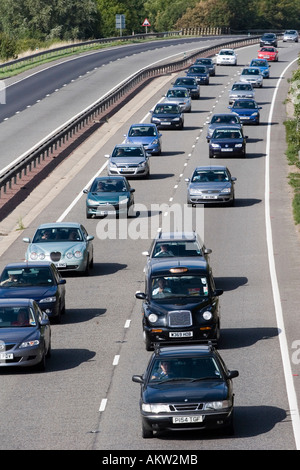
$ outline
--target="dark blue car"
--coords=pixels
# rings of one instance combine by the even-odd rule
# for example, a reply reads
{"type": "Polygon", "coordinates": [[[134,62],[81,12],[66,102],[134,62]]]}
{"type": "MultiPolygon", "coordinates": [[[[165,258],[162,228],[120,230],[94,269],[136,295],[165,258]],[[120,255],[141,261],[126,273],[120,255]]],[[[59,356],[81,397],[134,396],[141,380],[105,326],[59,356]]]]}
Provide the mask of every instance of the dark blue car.
{"type": "Polygon", "coordinates": [[[239,116],[240,120],[243,124],[254,124],[258,125],[260,122],[260,114],[259,110],[263,108],[258,106],[257,102],[253,99],[241,99],[236,99],[232,106],[228,107],[231,111],[239,116]]]}
{"type": "Polygon", "coordinates": [[[61,277],[54,264],[50,262],[24,262],[20,263],[12,263],[6,266],[3,271],[0,278],[0,299],[17,299],[26,298],[35,300],[42,311],[46,313],[50,320],[54,320],[58,324],[61,320],[61,316],[65,311],[65,286],[66,280],[61,277]]]}
{"type": "Polygon", "coordinates": [[[187,77],[191,77],[195,79],[199,85],[202,84],[208,85],[209,83],[209,77],[210,77],[208,69],[205,65],[193,65],[186,71],[187,77]]]}

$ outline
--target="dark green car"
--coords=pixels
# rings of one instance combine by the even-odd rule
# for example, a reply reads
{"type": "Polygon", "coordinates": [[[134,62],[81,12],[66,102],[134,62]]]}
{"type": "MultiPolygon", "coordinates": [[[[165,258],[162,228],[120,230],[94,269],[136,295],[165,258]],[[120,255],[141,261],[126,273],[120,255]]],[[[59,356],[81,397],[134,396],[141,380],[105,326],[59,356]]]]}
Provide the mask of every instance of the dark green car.
{"type": "Polygon", "coordinates": [[[133,194],[135,190],[130,185],[127,179],[122,176],[106,176],[95,178],[89,190],[86,188],[83,192],[87,194],[86,203],[86,218],[97,217],[103,217],[109,215],[113,215],[117,216],[122,215],[128,216],[132,215],[134,202],[134,198],[133,194]]]}

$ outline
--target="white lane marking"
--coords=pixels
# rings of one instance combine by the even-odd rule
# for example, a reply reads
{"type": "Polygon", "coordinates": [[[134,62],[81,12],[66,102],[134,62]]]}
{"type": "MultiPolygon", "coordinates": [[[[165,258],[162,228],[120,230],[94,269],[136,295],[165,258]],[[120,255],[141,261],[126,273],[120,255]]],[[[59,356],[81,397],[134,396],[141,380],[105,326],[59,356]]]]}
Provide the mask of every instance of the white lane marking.
{"type": "Polygon", "coordinates": [[[282,72],[277,82],[270,109],[268,120],[266,151],[265,176],[265,213],[266,231],[269,265],[274,302],[277,324],[279,331],[279,341],[282,359],[288,399],[295,441],[297,450],[300,450],[300,419],[297,398],[294,385],[293,378],[285,329],[281,302],[276,270],[273,247],[272,230],[270,212],[270,152],[271,132],[273,111],[280,82],[289,67],[299,59],[295,59],[282,72]]]}
{"type": "Polygon", "coordinates": [[[100,404],[99,411],[99,412],[103,412],[105,409],[107,403],[107,399],[102,399],[100,404]]]}
{"type": "Polygon", "coordinates": [[[124,327],[125,328],[129,328],[130,326],[131,320],[129,319],[127,320],[126,321],[124,327]]]}
{"type": "Polygon", "coordinates": [[[116,365],[118,365],[120,357],[120,355],[115,355],[113,362],[114,367],[116,365]]]}

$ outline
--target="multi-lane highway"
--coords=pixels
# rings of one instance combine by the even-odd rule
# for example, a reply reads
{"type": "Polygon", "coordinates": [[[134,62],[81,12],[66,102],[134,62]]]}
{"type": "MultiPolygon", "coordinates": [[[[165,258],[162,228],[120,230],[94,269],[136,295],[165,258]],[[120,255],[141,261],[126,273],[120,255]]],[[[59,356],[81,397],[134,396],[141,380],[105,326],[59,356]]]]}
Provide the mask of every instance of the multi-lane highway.
{"type": "MultiPolygon", "coordinates": [[[[285,100],[292,71],[297,67],[298,44],[279,43],[279,63],[272,64],[271,76],[255,94],[262,108],[260,126],[246,127],[248,138],[247,159],[222,159],[236,178],[236,205],[232,207],[209,207],[204,210],[203,232],[206,246],[212,249],[211,262],[217,286],[225,291],[221,298],[221,336],[220,351],[229,368],[239,370],[240,375],[234,382],[236,398],[235,435],[231,438],[209,433],[186,433],[162,434],[150,440],[142,440],[139,410],[139,386],[131,381],[132,374],[142,374],[151,353],[146,352],[142,337],[141,301],[134,298],[135,291],[143,290],[145,258],[140,254],[147,249],[158,228],[171,219],[172,210],[184,207],[186,200],[186,179],[197,164],[209,164],[206,124],[212,113],[227,111],[229,90],[238,73],[257,53],[257,45],[239,49],[238,67],[219,66],[209,86],[201,86],[201,99],[193,101],[191,113],[185,115],[185,129],[163,131],[163,154],[151,158],[151,178],[131,181],[139,211],[122,229],[109,222],[85,219],[85,198],[82,191],[96,174],[106,172],[106,155],[121,141],[131,123],[150,120],[149,111],[162,96],[175,77],[169,76],[157,79],[149,85],[52,173],[49,177],[1,226],[4,232],[13,228],[21,217],[26,229],[1,237],[1,269],[6,263],[23,259],[26,246],[21,237],[31,236],[39,223],[61,220],[82,222],[90,234],[94,234],[94,269],[89,277],[67,276],[67,312],[61,324],[52,326],[52,354],[45,373],[37,374],[27,371],[1,371],[1,421],[4,425],[0,449],[133,450],[182,451],[240,449],[299,449],[299,424],[300,374],[297,359],[297,342],[300,338],[299,303],[300,242],[293,224],[285,153],[285,133],[283,123],[286,118],[285,100]]],[[[156,60],[154,51],[108,63],[103,70],[87,74],[62,88],[41,101],[0,124],[0,135],[5,135],[5,125],[12,136],[14,123],[33,118],[45,134],[54,130],[54,108],[60,119],[68,119],[65,113],[74,102],[75,88],[82,108],[93,102],[88,93],[102,80],[107,91],[120,68],[128,74],[134,69],[156,60]],[[49,122],[40,127],[40,113],[48,108],[49,122]],[[84,103],[84,89],[89,97],[84,103]]],[[[43,134],[35,134],[33,125],[24,127],[33,145],[43,134]]],[[[173,55],[167,48],[164,56],[173,55]]]]}

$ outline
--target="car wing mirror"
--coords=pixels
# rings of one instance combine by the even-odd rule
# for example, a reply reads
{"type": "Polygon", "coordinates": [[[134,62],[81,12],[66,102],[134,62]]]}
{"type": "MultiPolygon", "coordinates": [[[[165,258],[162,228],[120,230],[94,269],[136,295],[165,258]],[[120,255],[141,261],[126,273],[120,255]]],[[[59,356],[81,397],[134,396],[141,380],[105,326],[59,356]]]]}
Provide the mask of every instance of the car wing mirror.
{"type": "Polygon", "coordinates": [[[66,279],[60,279],[59,281],[59,285],[67,284],[66,283],[66,279]]]}
{"type": "Polygon", "coordinates": [[[31,242],[30,238],[26,237],[22,239],[24,240],[23,241],[26,243],[30,243],[31,242]]]}
{"type": "Polygon", "coordinates": [[[135,294],[135,297],[138,299],[145,300],[146,298],[146,294],[139,291],[138,290],[135,294]]]}
{"type": "Polygon", "coordinates": [[[88,189],[84,189],[83,192],[85,194],[87,194],[89,192],[88,189]]]}
{"type": "Polygon", "coordinates": [[[214,295],[217,296],[219,296],[223,294],[224,291],[221,289],[217,289],[214,291],[214,295]]]}
{"type": "Polygon", "coordinates": [[[131,193],[135,192],[135,190],[136,189],[132,188],[130,190],[131,193]]]}
{"type": "Polygon", "coordinates": [[[94,236],[90,235],[88,235],[86,239],[88,240],[86,241],[90,241],[94,240],[94,236]]]}
{"type": "Polygon", "coordinates": [[[143,384],[144,382],[144,380],[142,376],[138,375],[133,375],[132,377],[132,381],[138,383],[143,384]]]}
{"type": "Polygon", "coordinates": [[[228,379],[232,379],[237,377],[239,376],[239,372],[236,370],[231,370],[233,371],[228,371],[227,377],[228,379]]]}
{"type": "Polygon", "coordinates": [[[187,183],[190,182],[190,178],[185,178],[185,180],[187,183]]]}
{"type": "Polygon", "coordinates": [[[149,252],[148,251],[144,251],[143,253],[142,251],[142,255],[147,256],[149,256],[149,252]]]}
{"type": "Polygon", "coordinates": [[[206,248],[204,250],[205,255],[206,254],[211,254],[212,253],[212,249],[206,248]]]}

